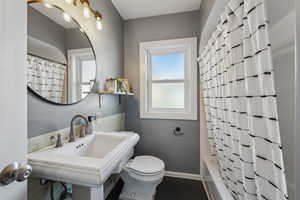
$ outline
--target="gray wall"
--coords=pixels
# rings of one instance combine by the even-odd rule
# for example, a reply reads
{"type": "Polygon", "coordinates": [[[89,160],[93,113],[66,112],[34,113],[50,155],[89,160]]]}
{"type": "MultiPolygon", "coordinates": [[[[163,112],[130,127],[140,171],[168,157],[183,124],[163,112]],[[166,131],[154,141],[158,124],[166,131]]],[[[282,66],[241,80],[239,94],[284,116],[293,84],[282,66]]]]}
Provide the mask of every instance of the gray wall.
{"type": "Polygon", "coordinates": [[[293,142],[295,138],[294,135],[294,116],[295,112],[294,107],[295,90],[294,85],[295,64],[294,45],[292,45],[290,49],[279,53],[274,56],[275,78],[276,92],[278,96],[277,100],[278,106],[279,121],[282,143],[284,148],[283,153],[285,164],[290,200],[294,195],[294,185],[295,181],[294,160],[295,151],[293,142]]]}
{"type": "Polygon", "coordinates": [[[35,9],[29,6],[28,8],[27,15],[28,21],[27,25],[27,29],[28,35],[34,37],[34,38],[45,42],[55,47],[61,51],[62,52],[66,51],[65,50],[65,29],[44,15],[43,15],[35,9]]]}
{"type": "Polygon", "coordinates": [[[202,4],[200,9],[201,13],[206,13],[208,9],[209,10],[211,11],[207,14],[201,14],[206,16],[205,17],[205,18],[200,19],[201,23],[201,38],[199,48],[199,52],[201,53],[203,49],[207,44],[213,33],[216,29],[217,26],[220,19],[220,15],[224,12],[225,8],[225,7],[229,2],[231,0],[224,0],[220,1],[216,0],[203,0],[202,4]]]}
{"type": "MultiPolygon", "coordinates": [[[[90,48],[91,46],[85,34],[84,34],[77,28],[71,28],[67,29],[63,27],[51,19],[42,14],[38,11],[32,7],[28,7],[28,36],[33,38],[44,42],[56,48],[67,57],[67,52],[69,49],[90,48]]],[[[55,56],[50,54],[50,59],[55,56]]],[[[32,49],[28,49],[29,53],[30,51],[32,49]]],[[[39,55],[43,57],[45,55],[39,55]]]]}
{"type": "Polygon", "coordinates": [[[137,146],[136,151],[137,154],[148,154],[160,157],[165,161],[167,170],[179,172],[194,173],[199,173],[200,166],[200,148],[199,121],[164,120],[142,119],[139,118],[139,42],[172,39],[190,37],[195,37],[199,36],[199,11],[185,13],[145,18],[125,21],[124,51],[125,67],[125,75],[130,81],[135,96],[128,99],[128,103],[126,111],[126,125],[128,130],[137,132],[141,135],[141,139],[137,146]],[[181,137],[174,136],[172,132],[177,126],[181,126],[185,135],[181,137]]]}
{"type": "MultiPolygon", "coordinates": [[[[201,157],[200,164],[200,173],[204,180],[207,175],[206,170],[207,170],[205,166],[204,158],[211,155],[209,146],[207,128],[206,124],[206,120],[204,104],[201,86],[201,82],[199,82],[199,86],[200,86],[199,90],[199,94],[200,100],[199,98],[200,106],[200,121],[199,119],[200,127],[200,159],[201,157]]],[[[216,0],[203,0],[201,4],[200,11],[200,16],[199,21],[200,19],[200,24],[199,28],[200,32],[199,39],[200,37],[199,44],[199,55],[204,45],[207,41],[203,41],[202,33],[203,34],[209,34],[204,30],[209,19],[211,12],[212,12],[215,1],[216,0]]]]}
{"type": "MultiPolygon", "coordinates": [[[[28,92],[28,137],[32,137],[60,129],[68,127],[71,119],[75,115],[79,113],[87,115],[91,115],[100,112],[105,116],[111,115],[116,113],[123,112],[123,105],[119,105],[118,97],[108,96],[102,97],[102,107],[100,110],[98,103],[98,95],[94,94],[89,95],[85,100],[77,104],[68,106],[60,106],[48,103],[35,96],[30,92],[28,92]]],[[[104,28],[102,31],[98,31],[93,39],[93,41],[98,43],[95,47],[98,66],[97,67],[97,83],[96,88],[103,89],[104,79],[111,77],[118,77],[123,76],[123,20],[113,6],[110,0],[101,0],[93,2],[93,7],[102,13],[104,20],[103,24],[104,28]]]]}
{"type": "Polygon", "coordinates": [[[85,36],[80,30],[76,28],[77,29],[66,29],[65,32],[65,51],[67,52],[68,49],[73,49],[86,48],[90,48],[90,46],[89,42],[85,36]]]}
{"type": "Polygon", "coordinates": [[[295,147],[294,142],[295,138],[294,127],[295,105],[295,85],[294,87],[295,79],[295,57],[294,44],[295,42],[293,38],[289,38],[289,32],[293,31],[293,27],[287,28],[277,28],[281,20],[294,9],[294,0],[286,0],[283,5],[281,0],[273,0],[271,1],[266,1],[266,6],[269,18],[270,19],[271,41],[273,48],[273,52],[275,87],[278,96],[277,99],[280,131],[283,148],[283,154],[285,165],[288,191],[290,199],[294,200],[295,199],[295,169],[294,165],[295,147]],[[273,35],[285,35],[285,41],[281,41],[273,35]]]}
{"type": "Polygon", "coordinates": [[[200,23],[200,35],[199,35],[201,39],[201,37],[202,33],[206,24],[210,13],[215,2],[215,0],[202,0],[201,6],[200,9],[200,15],[199,19],[200,23]]]}
{"type": "MultiPolygon", "coordinates": [[[[300,167],[300,150],[299,146],[300,140],[300,133],[299,135],[300,129],[300,79],[300,1],[296,0],[295,0],[296,8],[296,54],[295,81],[295,93],[296,91],[295,98],[295,123],[296,121],[295,125],[295,143],[294,141],[295,149],[295,169],[299,169],[300,167]]],[[[300,199],[300,189],[299,191],[300,185],[300,173],[296,173],[295,182],[295,188],[298,188],[295,193],[295,199],[300,199]]]]}

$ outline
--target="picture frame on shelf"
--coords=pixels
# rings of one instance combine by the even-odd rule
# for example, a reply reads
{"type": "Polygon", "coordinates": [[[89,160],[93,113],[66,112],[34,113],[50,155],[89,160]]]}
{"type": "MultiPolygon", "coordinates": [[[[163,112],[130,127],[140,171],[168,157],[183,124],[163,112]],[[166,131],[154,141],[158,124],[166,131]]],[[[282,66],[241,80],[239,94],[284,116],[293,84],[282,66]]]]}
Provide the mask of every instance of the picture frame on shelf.
{"type": "Polygon", "coordinates": [[[118,81],[118,92],[130,93],[130,88],[128,79],[123,78],[119,78],[118,81]]]}
{"type": "Polygon", "coordinates": [[[117,93],[118,91],[118,80],[116,79],[111,78],[106,80],[105,90],[110,92],[117,93]]]}
{"type": "Polygon", "coordinates": [[[130,88],[128,79],[122,78],[113,79],[115,78],[111,78],[106,80],[105,89],[106,91],[114,93],[130,93],[130,88]]]}

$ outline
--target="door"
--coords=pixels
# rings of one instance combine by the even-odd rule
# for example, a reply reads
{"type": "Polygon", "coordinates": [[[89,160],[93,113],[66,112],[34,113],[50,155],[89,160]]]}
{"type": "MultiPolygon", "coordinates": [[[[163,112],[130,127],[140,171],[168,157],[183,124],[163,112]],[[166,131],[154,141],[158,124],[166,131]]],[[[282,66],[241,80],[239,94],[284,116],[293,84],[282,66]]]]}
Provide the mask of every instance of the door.
{"type": "MultiPolygon", "coordinates": [[[[26,28],[27,24],[26,20],[27,6],[26,0],[1,0],[0,7],[0,138],[0,171],[9,164],[15,162],[26,164],[27,140],[27,96],[25,63],[26,53],[26,28]]],[[[15,182],[5,186],[0,184],[0,200],[23,200],[27,199],[27,185],[26,181],[22,182],[15,182]]]]}

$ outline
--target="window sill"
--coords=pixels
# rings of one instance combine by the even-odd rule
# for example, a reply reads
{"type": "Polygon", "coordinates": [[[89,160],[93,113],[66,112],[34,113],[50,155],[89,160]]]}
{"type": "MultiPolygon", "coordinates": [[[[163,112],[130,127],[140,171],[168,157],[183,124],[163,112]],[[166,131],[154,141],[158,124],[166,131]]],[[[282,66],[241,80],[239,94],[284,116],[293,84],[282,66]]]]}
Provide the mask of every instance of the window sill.
{"type": "Polygon", "coordinates": [[[198,120],[198,118],[197,114],[191,113],[184,114],[178,113],[174,114],[156,113],[141,113],[140,116],[141,119],[160,119],[177,120],[194,120],[194,121],[198,120]]]}

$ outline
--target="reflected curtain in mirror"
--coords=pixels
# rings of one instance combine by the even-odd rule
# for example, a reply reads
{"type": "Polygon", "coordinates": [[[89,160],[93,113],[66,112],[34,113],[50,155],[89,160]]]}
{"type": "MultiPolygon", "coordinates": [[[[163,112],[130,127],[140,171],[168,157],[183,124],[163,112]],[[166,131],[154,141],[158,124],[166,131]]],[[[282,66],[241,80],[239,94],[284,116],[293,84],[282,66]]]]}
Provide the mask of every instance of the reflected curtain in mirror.
{"type": "Polygon", "coordinates": [[[53,62],[31,55],[27,55],[27,85],[40,95],[45,98],[51,101],[63,103],[66,102],[65,95],[64,97],[66,83],[65,82],[67,74],[66,65],[55,62],[53,62]]]}

